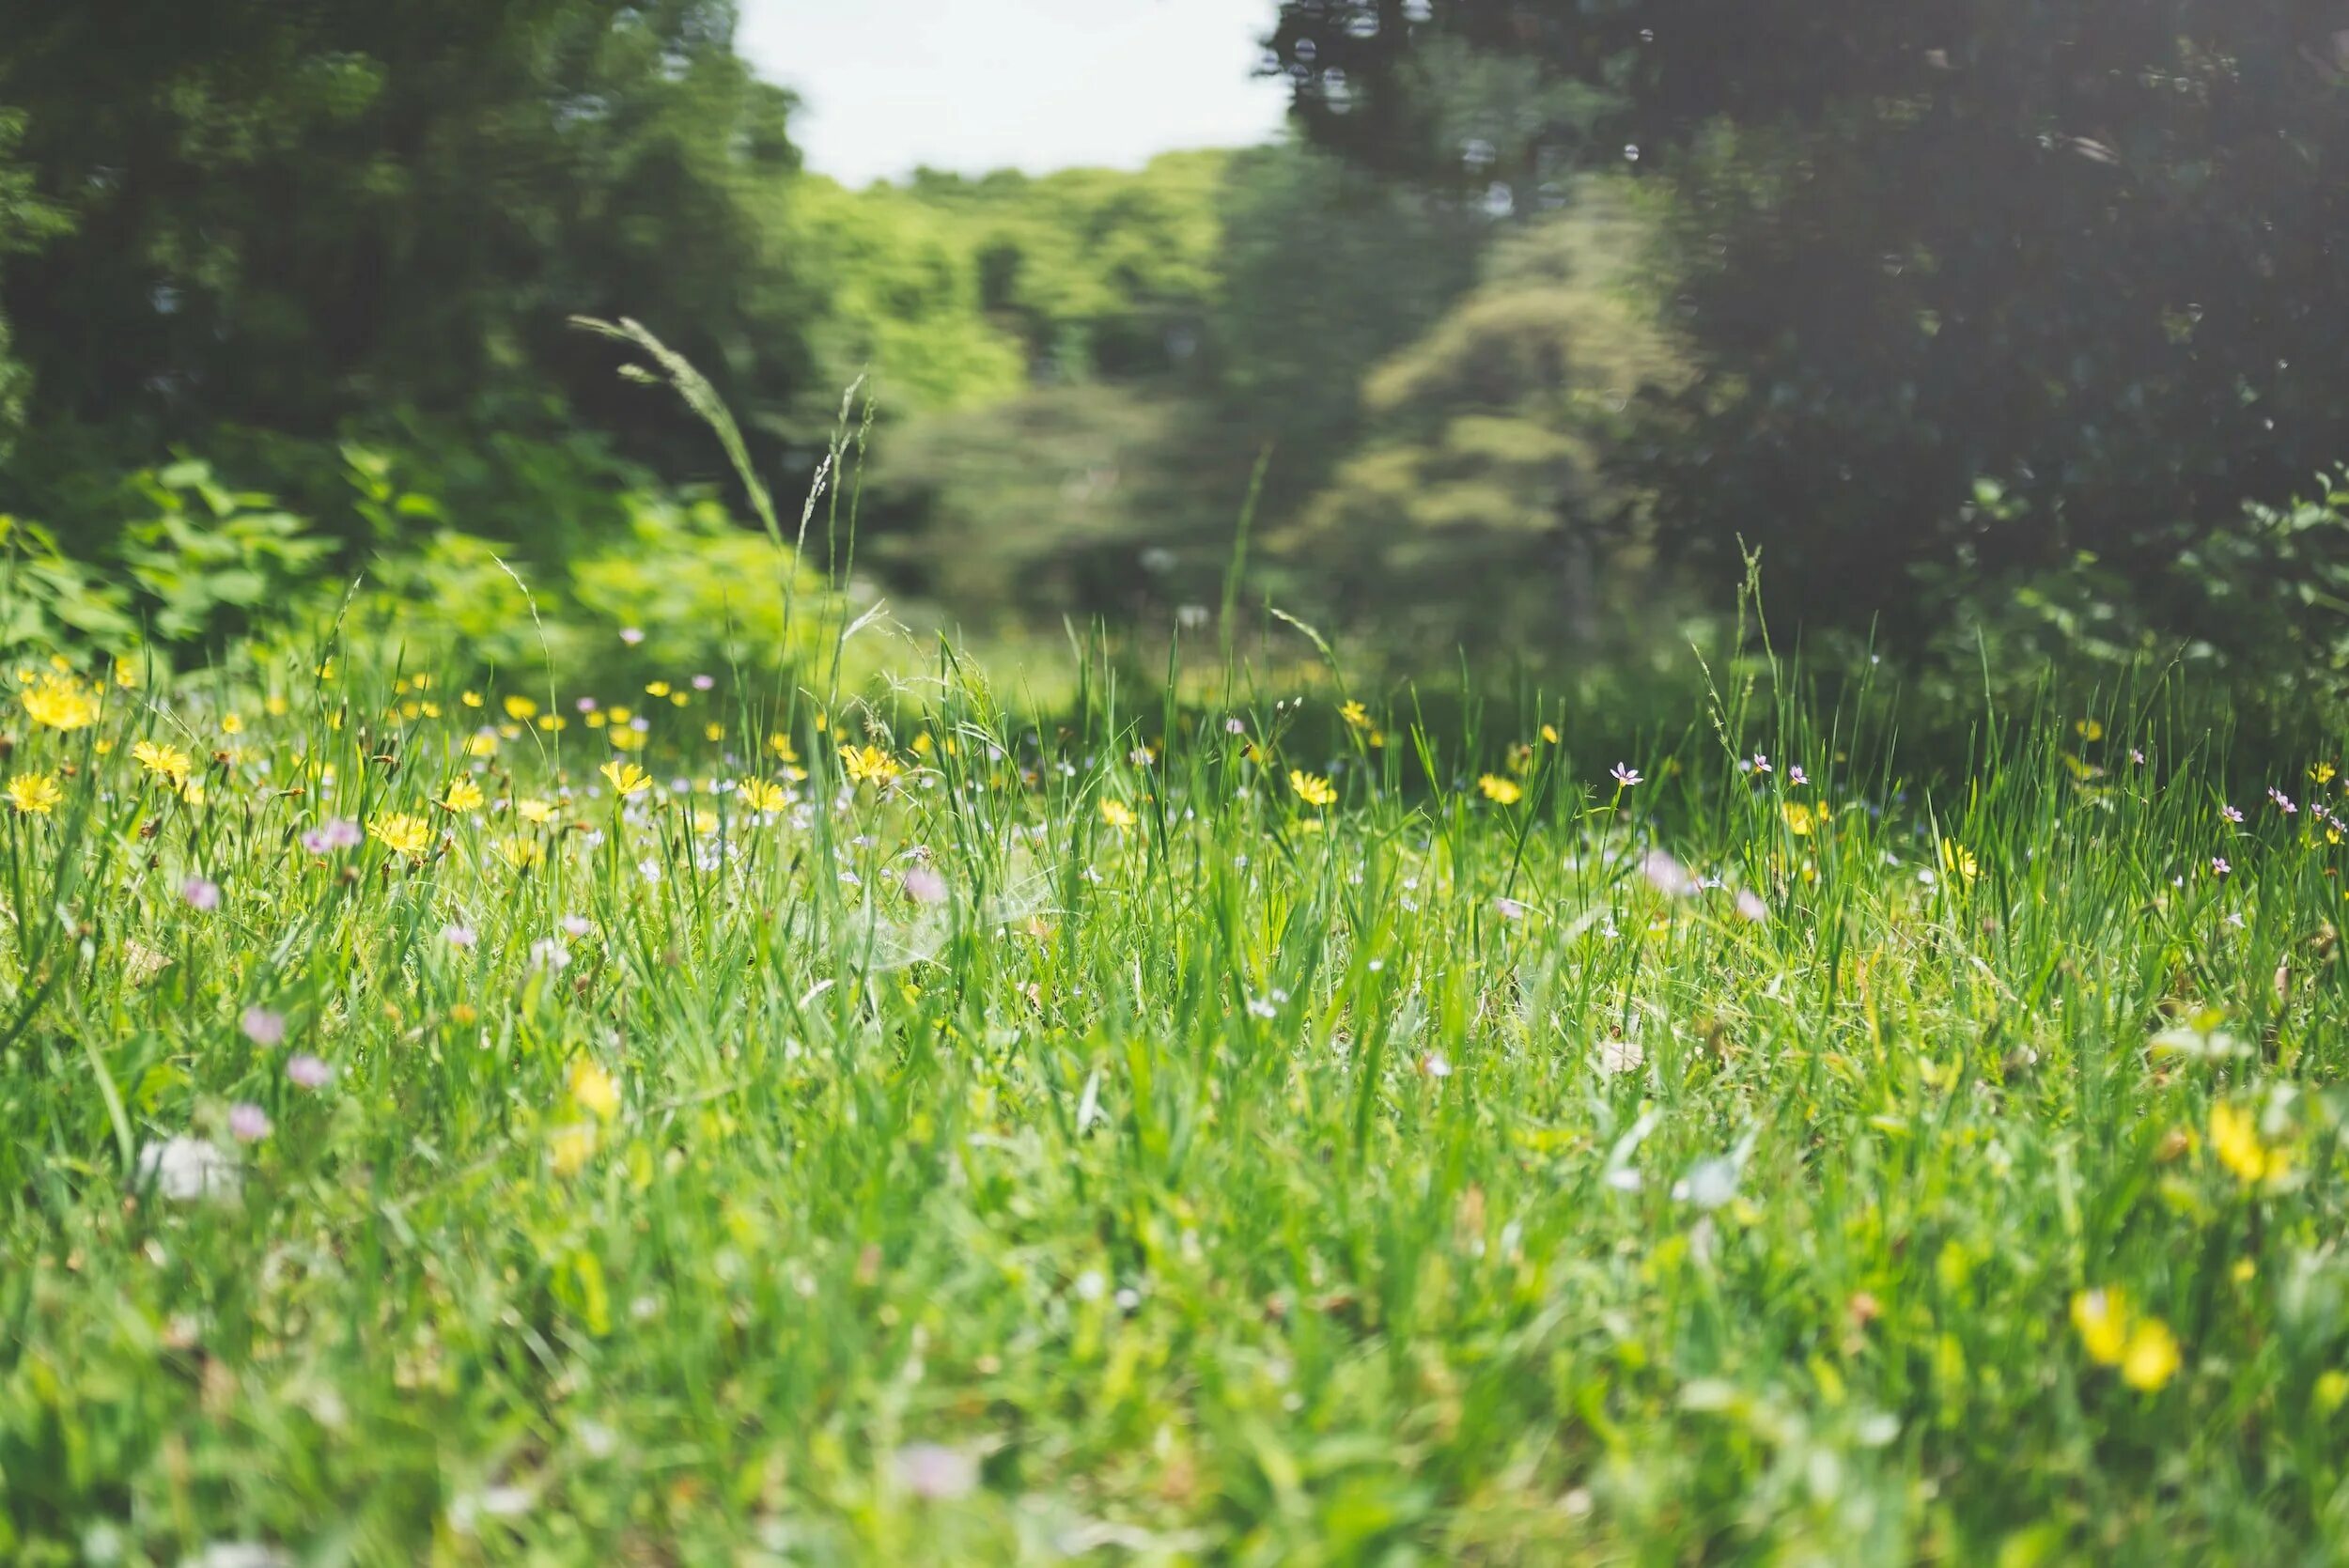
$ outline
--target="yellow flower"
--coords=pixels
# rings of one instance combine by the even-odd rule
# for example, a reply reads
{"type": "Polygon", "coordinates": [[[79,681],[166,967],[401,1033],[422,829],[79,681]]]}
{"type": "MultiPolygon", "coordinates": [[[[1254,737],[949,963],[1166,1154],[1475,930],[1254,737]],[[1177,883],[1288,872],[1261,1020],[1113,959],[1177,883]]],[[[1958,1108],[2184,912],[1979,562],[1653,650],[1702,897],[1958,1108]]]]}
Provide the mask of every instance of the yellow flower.
{"type": "Polygon", "coordinates": [[[120,690],[136,690],[141,683],[141,672],[137,666],[125,658],[117,657],[112,662],[112,675],[114,683],[120,690]]]}
{"type": "Polygon", "coordinates": [[[931,755],[935,748],[935,739],[929,732],[925,731],[916,735],[911,744],[914,753],[926,758],[931,755]]]}
{"type": "Polygon", "coordinates": [[[1962,884],[1970,884],[1979,876],[1979,864],[1973,853],[1955,841],[1945,837],[1940,842],[1940,859],[1945,872],[1962,884]]]}
{"type": "Polygon", "coordinates": [[[2158,1318],[2148,1317],[2138,1323],[2132,1330],[2120,1363],[2122,1379],[2131,1388],[2147,1392],[2158,1390],[2174,1375],[2180,1365],[2179,1346],[2171,1330],[2158,1318]]]}
{"type": "Polygon", "coordinates": [[[753,811],[763,813],[781,813],[789,805],[789,793],[782,786],[770,781],[755,779],[746,779],[741,782],[740,792],[745,804],[753,811]]]}
{"type": "Polygon", "coordinates": [[[545,847],[542,839],[511,834],[497,840],[493,846],[495,853],[516,871],[527,870],[542,862],[545,857],[545,847]]]}
{"type": "Polygon", "coordinates": [[[1113,798],[1105,796],[1098,802],[1099,815],[1106,825],[1122,832],[1134,826],[1139,818],[1125,803],[1113,798]]]}
{"type": "Polygon", "coordinates": [[[7,796],[17,812],[23,815],[49,815],[63,800],[62,791],[54,776],[41,773],[27,773],[11,776],[7,786],[7,796]]]}
{"type": "Polygon", "coordinates": [[[503,707],[507,717],[519,722],[532,720],[538,713],[538,707],[534,699],[519,694],[510,694],[503,699],[503,707]]]}
{"type": "Polygon", "coordinates": [[[537,727],[543,732],[552,733],[559,733],[568,728],[568,720],[565,716],[555,713],[546,713],[540,715],[536,722],[537,727]]]}
{"type": "Polygon", "coordinates": [[[1358,700],[1348,700],[1339,708],[1340,717],[1349,728],[1359,731],[1370,729],[1371,720],[1363,705],[1358,700]]]}
{"type": "Polygon", "coordinates": [[[47,674],[24,691],[20,699],[26,714],[36,724],[63,731],[78,730],[96,723],[101,714],[101,693],[97,688],[86,688],[77,681],[47,674]]]}
{"type": "Polygon", "coordinates": [[[485,804],[485,795],[476,782],[470,778],[459,778],[450,781],[442,798],[436,803],[450,814],[464,815],[479,810],[485,804]]]}
{"type": "Polygon", "coordinates": [[[557,1176],[568,1178],[575,1175],[590,1162],[598,1147],[598,1131],[594,1124],[580,1124],[558,1128],[551,1139],[550,1155],[551,1166],[557,1176]]]}
{"type": "Polygon", "coordinates": [[[705,737],[708,741],[714,743],[723,741],[726,734],[725,726],[721,722],[712,722],[705,725],[705,737]]]}
{"type": "Polygon", "coordinates": [[[869,744],[861,747],[844,746],[838,750],[848,780],[860,784],[869,782],[885,786],[897,778],[900,771],[899,765],[884,752],[869,744]]]}
{"type": "Polygon", "coordinates": [[[2093,718],[2079,720],[2074,726],[2077,734],[2083,741],[2093,742],[2101,739],[2105,732],[2102,723],[2093,718]]]}
{"type": "Polygon", "coordinates": [[[672,686],[664,680],[656,680],[646,684],[645,690],[647,694],[656,697],[666,697],[671,695],[672,686]]]}
{"type": "Polygon", "coordinates": [[[431,842],[430,828],[422,818],[404,813],[378,814],[368,821],[368,833],[394,852],[412,858],[420,857],[431,842]]]}
{"type": "Polygon", "coordinates": [[[645,769],[635,764],[614,761],[602,765],[599,771],[612,785],[616,794],[623,799],[630,798],[649,788],[653,782],[645,769]]]}
{"type": "Polygon", "coordinates": [[[553,821],[556,814],[553,806],[545,800],[532,798],[518,800],[514,804],[515,813],[521,820],[536,825],[545,825],[553,821]]]}
{"type": "Polygon", "coordinates": [[[482,728],[469,737],[466,748],[467,754],[478,758],[486,758],[495,755],[499,746],[499,737],[493,730],[482,728]]]}
{"type": "Polygon", "coordinates": [[[1782,801],[1781,810],[1788,831],[1796,836],[1807,836],[1812,833],[1820,815],[1815,813],[1811,805],[1804,801],[1782,801]]]}
{"type": "Polygon", "coordinates": [[[769,750],[781,761],[787,764],[796,763],[800,760],[790,737],[786,732],[778,731],[770,735],[767,743],[769,750]]]}
{"type": "Polygon", "coordinates": [[[1501,805],[1512,805],[1522,800],[1522,787],[1515,781],[1487,773],[1479,778],[1478,787],[1486,798],[1501,805]]]}
{"type": "Polygon", "coordinates": [[[2251,1113],[2222,1101],[2212,1108],[2209,1129],[2210,1144],[2223,1165],[2245,1185],[2272,1184],[2282,1179],[2290,1168],[2290,1151],[2263,1143],[2251,1113]]]}
{"type": "Polygon", "coordinates": [[[2336,775],[2337,769],[2332,762],[2320,762],[2311,766],[2309,770],[2309,776],[2313,783],[2320,785],[2329,783],[2336,775]]]}
{"type": "Polygon", "coordinates": [[[134,742],[132,751],[133,756],[147,771],[163,778],[176,787],[186,783],[192,768],[192,760],[188,753],[169,745],[148,740],[134,742]]]}
{"type": "Polygon", "coordinates": [[[232,737],[241,734],[244,729],[243,718],[233,712],[223,715],[220,721],[220,727],[223,734],[232,737]]]}
{"type": "Polygon", "coordinates": [[[1560,733],[1554,725],[1547,722],[1541,726],[1540,733],[1543,739],[1548,743],[1555,745],[1560,743],[1560,733]]]}
{"type": "Polygon", "coordinates": [[[2086,1291],[2076,1294],[2071,1304],[2071,1318],[2090,1358],[2101,1365],[2119,1365],[2128,1344],[2129,1309],[2125,1296],[2116,1288],[2086,1291]]]}
{"type": "Polygon", "coordinates": [[[607,1072],[591,1061],[583,1060],[574,1064],[569,1075],[568,1085],[572,1099],[599,1122],[609,1122],[615,1117],[620,1108],[620,1095],[614,1081],[607,1072]]]}
{"type": "Polygon", "coordinates": [[[471,691],[466,691],[460,693],[460,701],[463,706],[476,709],[482,707],[485,700],[480,692],[471,691]]]}
{"type": "Polygon", "coordinates": [[[1324,777],[1295,769],[1289,773],[1289,783],[1293,792],[1309,805],[1318,808],[1329,806],[1337,800],[1337,792],[1330,781],[1324,777]]]}

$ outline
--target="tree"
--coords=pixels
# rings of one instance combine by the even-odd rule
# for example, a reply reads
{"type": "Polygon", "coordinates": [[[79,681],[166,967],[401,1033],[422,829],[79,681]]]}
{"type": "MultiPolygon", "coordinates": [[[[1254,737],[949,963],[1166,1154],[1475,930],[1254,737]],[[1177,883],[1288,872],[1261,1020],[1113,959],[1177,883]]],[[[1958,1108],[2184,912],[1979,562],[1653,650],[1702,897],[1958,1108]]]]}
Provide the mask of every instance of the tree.
{"type": "Polygon", "coordinates": [[[1497,647],[1595,634],[1599,576],[1641,552],[1650,523],[1640,497],[1610,480],[1601,461],[1626,407],[1643,385],[1672,386],[1684,375],[1628,272],[1645,235],[1626,204],[1596,192],[1502,241],[1484,281],[1421,337],[1374,368],[1361,388],[1369,437],[1339,463],[1330,484],[1273,542],[1305,564],[1349,620],[1377,622],[1388,644],[1497,647]]]}
{"type": "Polygon", "coordinates": [[[2241,496],[2283,493],[2336,452],[2349,411],[2349,320],[2326,306],[2349,237],[2349,101],[2329,9],[2305,0],[1952,0],[1925,7],[1842,0],[1288,0],[1270,44],[1310,132],[1370,164],[1457,183],[1463,152],[1439,138],[1420,64],[1439,41],[1528,60],[1602,106],[1588,122],[1534,128],[1555,155],[1660,175],[1672,190],[1676,315],[1703,373],[1679,393],[1658,396],[1614,461],[1658,493],[1659,514],[1688,544],[1723,549],[1738,535],[1763,545],[1777,605],[1849,616],[1904,602],[1920,565],[2029,570],[2096,551],[2147,581],[2182,540],[2232,523],[2241,496]],[[1999,506],[1974,503],[1978,479],[1997,484],[1999,506]]]}
{"type": "Polygon", "coordinates": [[[361,0],[259,7],[238,0],[127,0],[104,6],[0,3],[0,99],[25,115],[23,152],[42,194],[73,216],[74,232],[9,272],[2,297],[40,381],[44,418],[136,426],[160,441],[197,434],[220,422],[324,436],[354,413],[406,404],[437,413],[555,397],[646,454],[696,462],[701,449],[662,402],[616,384],[606,356],[568,331],[569,315],[628,312],[649,321],[697,361],[757,424],[775,430],[804,386],[805,356],[791,329],[802,303],[784,254],[781,200],[797,158],[787,137],[788,95],[757,82],[732,51],[733,8],[723,0],[423,0],[395,7],[361,0]]]}

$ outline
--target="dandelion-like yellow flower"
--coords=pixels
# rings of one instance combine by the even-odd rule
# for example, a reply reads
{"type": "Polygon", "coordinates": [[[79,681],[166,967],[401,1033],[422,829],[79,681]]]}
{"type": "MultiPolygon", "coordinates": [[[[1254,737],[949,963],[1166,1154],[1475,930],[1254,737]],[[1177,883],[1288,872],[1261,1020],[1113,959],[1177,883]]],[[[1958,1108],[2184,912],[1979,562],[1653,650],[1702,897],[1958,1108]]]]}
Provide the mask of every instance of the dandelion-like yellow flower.
{"type": "Polygon", "coordinates": [[[375,815],[368,822],[368,834],[396,853],[412,858],[420,858],[431,842],[430,828],[422,818],[403,812],[375,815]]]}
{"type": "Polygon", "coordinates": [[[2076,1293],[2071,1304],[2071,1319],[2091,1359],[2102,1365],[2118,1365],[2126,1349],[2129,1311],[2124,1295],[2117,1289],[2100,1289],[2076,1293]]]}
{"type": "Polygon", "coordinates": [[[651,787],[653,780],[645,769],[635,764],[614,761],[603,764],[599,769],[600,774],[610,783],[616,795],[623,799],[630,798],[651,787]]]}
{"type": "Polygon", "coordinates": [[[778,731],[770,736],[767,744],[770,751],[782,762],[787,764],[797,763],[800,759],[790,737],[786,732],[778,731]]]}
{"type": "Polygon", "coordinates": [[[2254,1117],[2248,1111],[2222,1101],[2212,1108],[2208,1141],[2223,1166],[2245,1185],[2273,1184],[2287,1175],[2292,1161],[2288,1149],[2269,1145],[2262,1139],[2254,1117]]]}
{"type": "Polygon", "coordinates": [[[479,784],[470,777],[461,777],[451,781],[437,803],[443,809],[454,815],[465,815],[480,810],[485,803],[486,798],[479,784]]]}
{"type": "Polygon", "coordinates": [[[132,746],[132,756],[148,772],[162,777],[176,787],[186,784],[192,768],[192,759],[187,753],[172,746],[149,740],[139,740],[132,746]]]}
{"type": "Polygon", "coordinates": [[[467,754],[476,758],[488,758],[495,755],[500,743],[496,731],[487,728],[481,728],[469,737],[466,747],[467,754]]]}
{"type": "Polygon", "coordinates": [[[1289,783],[1293,792],[1311,807],[1323,808],[1334,803],[1338,798],[1336,790],[1328,778],[1294,768],[1289,775],[1289,783]]]}
{"type": "Polygon", "coordinates": [[[518,835],[507,835],[497,840],[493,846],[494,852],[512,868],[518,871],[528,870],[543,862],[545,856],[545,843],[538,838],[518,835]]]}
{"type": "Polygon", "coordinates": [[[591,1061],[583,1060],[574,1064],[568,1077],[568,1088],[573,1101],[599,1122],[610,1122],[616,1116],[620,1108],[620,1095],[615,1082],[606,1071],[591,1061]]]}
{"type": "Polygon", "coordinates": [[[503,699],[502,706],[508,718],[519,722],[532,720],[538,712],[538,705],[531,698],[518,694],[510,694],[503,699]]]}
{"type": "Polygon", "coordinates": [[[1106,825],[1122,832],[1135,826],[1138,819],[1135,813],[1122,801],[1105,795],[1098,802],[1099,815],[1106,825]]]}
{"type": "Polygon", "coordinates": [[[44,773],[22,773],[9,778],[6,791],[9,802],[20,815],[50,815],[63,800],[62,790],[54,777],[44,773]]]}
{"type": "Polygon", "coordinates": [[[2314,784],[2321,785],[2331,782],[2337,773],[2336,766],[2329,761],[2315,763],[2309,769],[2309,777],[2314,784]]]}
{"type": "Polygon", "coordinates": [[[524,798],[514,802],[515,815],[523,821],[536,825],[543,826],[552,823],[555,817],[555,808],[548,801],[533,798],[524,798]]]}
{"type": "Polygon", "coordinates": [[[614,748],[624,753],[641,752],[646,749],[648,739],[647,734],[633,727],[614,725],[609,732],[608,738],[614,748]]]}
{"type": "Polygon", "coordinates": [[[789,803],[789,794],[783,786],[770,781],[752,778],[741,781],[740,793],[746,806],[752,811],[763,813],[779,813],[786,809],[789,803]]]}
{"type": "Polygon", "coordinates": [[[1521,786],[1513,780],[1487,773],[1479,778],[1478,788],[1486,798],[1500,805],[1510,805],[1521,800],[1523,792],[1521,786]]]}
{"type": "Polygon", "coordinates": [[[1816,829],[1824,827],[1831,818],[1832,808],[1825,802],[1812,803],[1790,800],[1782,803],[1781,810],[1788,831],[1796,836],[1809,836],[1816,829]]]}
{"type": "Polygon", "coordinates": [[[1339,709],[1340,717],[1349,728],[1359,731],[1369,730],[1372,722],[1364,706],[1359,700],[1348,700],[1339,709]]]}
{"type": "Polygon", "coordinates": [[[894,781],[901,771],[898,763],[879,748],[869,744],[863,746],[843,746],[838,751],[848,780],[855,784],[872,783],[878,785],[885,785],[894,781]]]}
{"type": "Polygon", "coordinates": [[[2101,739],[2105,733],[2104,726],[2097,720],[2091,718],[2078,721],[2074,726],[2077,734],[2083,741],[2093,742],[2101,739]]]}
{"type": "Polygon", "coordinates": [[[550,1145],[550,1165],[556,1176],[568,1179],[579,1173],[592,1159],[598,1148],[598,1130],[593,1124],[580,1124],[558,1128],[552,1135],[550,1145]]]}
{"type": "Polygon", "coordinates": [[[2098,1364],[2119,1368],[2123,1383],[2141,1391],[2155,1391],[2172,1378],[2182,1362],[2176,1336],[2159,1317],[2137,1312],[2123,1293],[2115,1287],[2077,1293],[2071,1303],[2071,1318],[2090,1358],[2098,1364]]]}
{"type": "Polygon", "coordinates": [[[2129,1386],[2146,1393],[2159,1389],[2177,1373],[2181,1359],[2178,1343],[2168,1325],[2155,1317],[2141,1320],[2132,1330],[2120,1365],[2123,1380],[2129,1386]]]}
{"type": "Polygon", "coordinates": [[[1955,841],[1945,837],[1940,841],[1939,853],[1944,871],[1962,884],[1971,884],[1979,876],[1979,863],[1972,852],[1955,841]]]}
{"type": "Polygon", "coordinates": [[[98,722],[101,714],[101,691],[54,674],[44,675],[23,692],[20,700],[28,718],[37,725],[69,732],[87,727],[98,722]]]}

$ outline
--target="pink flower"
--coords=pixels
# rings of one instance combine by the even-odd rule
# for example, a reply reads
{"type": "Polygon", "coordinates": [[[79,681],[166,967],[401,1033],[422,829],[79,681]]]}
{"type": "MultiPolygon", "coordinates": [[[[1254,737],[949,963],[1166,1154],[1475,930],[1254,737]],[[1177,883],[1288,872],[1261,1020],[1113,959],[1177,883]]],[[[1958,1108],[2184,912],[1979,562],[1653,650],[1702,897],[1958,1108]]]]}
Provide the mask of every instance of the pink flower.
{"type": "Polygon", "coordinates": [[[201,877],[191,877],[181,884],[180,895],[187,904],[200,912],[210,912],[218,908],[221,901],[221,890],[216,883],[201,877]]]}
{"type": "Polygon", "coordinates": [[[917,865],[907,870],[901,879],[901,886],[907,897],[915,903],[925,905],[936,905],[945,901],[949,893],[947,882],[937,871],[926,866],[917,865]]]}
{"type": "Polygon", "coordinates": [[[1641,866],[1641,874],[1657,891],[1669,897],[1690,897],[1699,891],[1699,883],[1676,860],[1665,851],[1656,848],[1643,857],[1641,866]]]}
{"type": "Polygon", "coordinates": [[[894,1463],[899,1481],[911,1495],[925,1500],[953,1500],[966,1496],[977,1487],[979,1473],[977,1459],[963,1452],[932,1443],[916,1443],[898,1451],[894,1463]]]}
{"type": "Polygon", "coordinates": [[[1502,896],[1494,898],[1494,909],[1503,920],[1514,922],[1521,920],[1527,912],[1527,906],[1522,902],[1514,898],[1502,896]]]}
{"type": "Polygon", "coordinates": [[[1808,784],[1809,781],[1804,768],[1799,765],[1791,765],[1788,770],[1787,778],[1789,784],[1798,785],[1808,784]]]}
{"type": "Polygon", "coordinates": [[[316,1090],[324,1087],[331,1079],[334,1071],[319,1058],[307,1054],[298,1054],[288,1060],[285,1070],[288,1079],[300,1087],[316,1090]]]}
{"type": "Polygon", "coordinates": [[[257,1142],[268,1137],[272,1129],[270,1119],[259,1106],[241,1101],[230,1108],[227,1120],[229,1131],[239,1141],[257,1142]]]}
{"type": "Polygon", "coordinates": [[[1741,890],[1736,895],[1734,905],[1738,915],[1749,922],[1759,923],[1766,920],[1768,913],[1767,906],[1761,897],[1750,890],[1741,890]]]}
{"type": "Polygon", "coordinates": [[[363,841],[363,832],[356,823],[342,818],[331,818],[317,827],[304,831],[300,838],[301,845],[308,852],[315,855],[324,855],[334,851],[357,847],[363,841]]]}
{"type": "Polygon", "coordinates": [[[241,1029],[255,1045],[267,1048],[277,1047],[283,1043],[286,1033],[286,1020],[281,1014],[256,1005],[246,1008],[241,1017],[241,1029]]]}
{"type": "Polygon", "coordinates": [[[1610,772],[1619,788],[1628,788],[1644,782],[1641,775],[1634,768],[1626,764],[1618,762],[1610,772]]]}

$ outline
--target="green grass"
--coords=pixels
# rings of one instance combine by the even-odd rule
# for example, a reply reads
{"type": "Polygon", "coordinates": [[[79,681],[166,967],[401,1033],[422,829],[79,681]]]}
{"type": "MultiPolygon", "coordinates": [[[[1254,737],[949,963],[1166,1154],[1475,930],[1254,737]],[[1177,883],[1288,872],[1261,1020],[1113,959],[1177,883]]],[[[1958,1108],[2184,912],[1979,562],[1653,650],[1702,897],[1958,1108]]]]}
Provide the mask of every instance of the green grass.
{"type": "Polygon", "coordinates": [[[1928,787],[1903,779],[1881,700],[1825,712],[1734,694],[1634,755],[1590,754],[1523,733],[1426,735],[1373,703],[1382,747],[1319,700],[1124,715],[1097,684],[1066,726],[1015,723],[957,670],[880,709],[717,691],[650,700],[652,789],[622,809],[599,773],[611,730],[517,726],[483,757],[463,669],[418,692],[357,661],[328,682],[303,664],[111,694],[96,725],[61,733],[9,711],[10,775],[55,774],[61,803],[1,823],[0,1559],[224,1564],[234,1543],[322,1562],[1305,1562],[2325,1560],[2349,1540],[2349,1265],[2341,1254],[2342,889],[2306,770],[2331,748],[2264,761],[2298,813],[2220,786],[2256,773],[2161,692],[2101,707],[1985,726],[1973,769],[1928,787]],[[303,831],[403,812],[430,822],[427,848],[303,848],[303,831]],[[2100,1363],[2072,1310],[2084,1290],[2126,1302],[2128,1366],[2100,1363]],[[191,805],[129,754],[143,736],[192,752],[207,799],[191,805]],[[788,782],[798,803],[764,821],[708,780],[788,782]],[[840,779],[842,734],[904,768],[888,786],[840,779]],[[192,1145],[221,1152],[209,1191],[173,1198],[192,1145]],[[787,781],[760,726],[772,722],[814,776],[787,781]],[[1714,886],[1672,897],[1657,846],[1714,886]],[[477,779],[489,810],[436,807],[456,778],[477,779]],[[1289,770],[1330,775],[1337,803],[1308,806],[1289,770]],[[283,1017],[282,1045],[248,1038],[247,1008],[283,1017]],[[332,1067],[322,1088],[288,1080],[297,1053],[332,1067]],[[269,1118],[257,1141],[231,1132],[236,1104],[269,1118]],[[1503,806],[1475,788],[1487,770],[1523,791],[1503,806]],[[556,802],[551,824],[518,822],[517,799],[556,802]]]}

